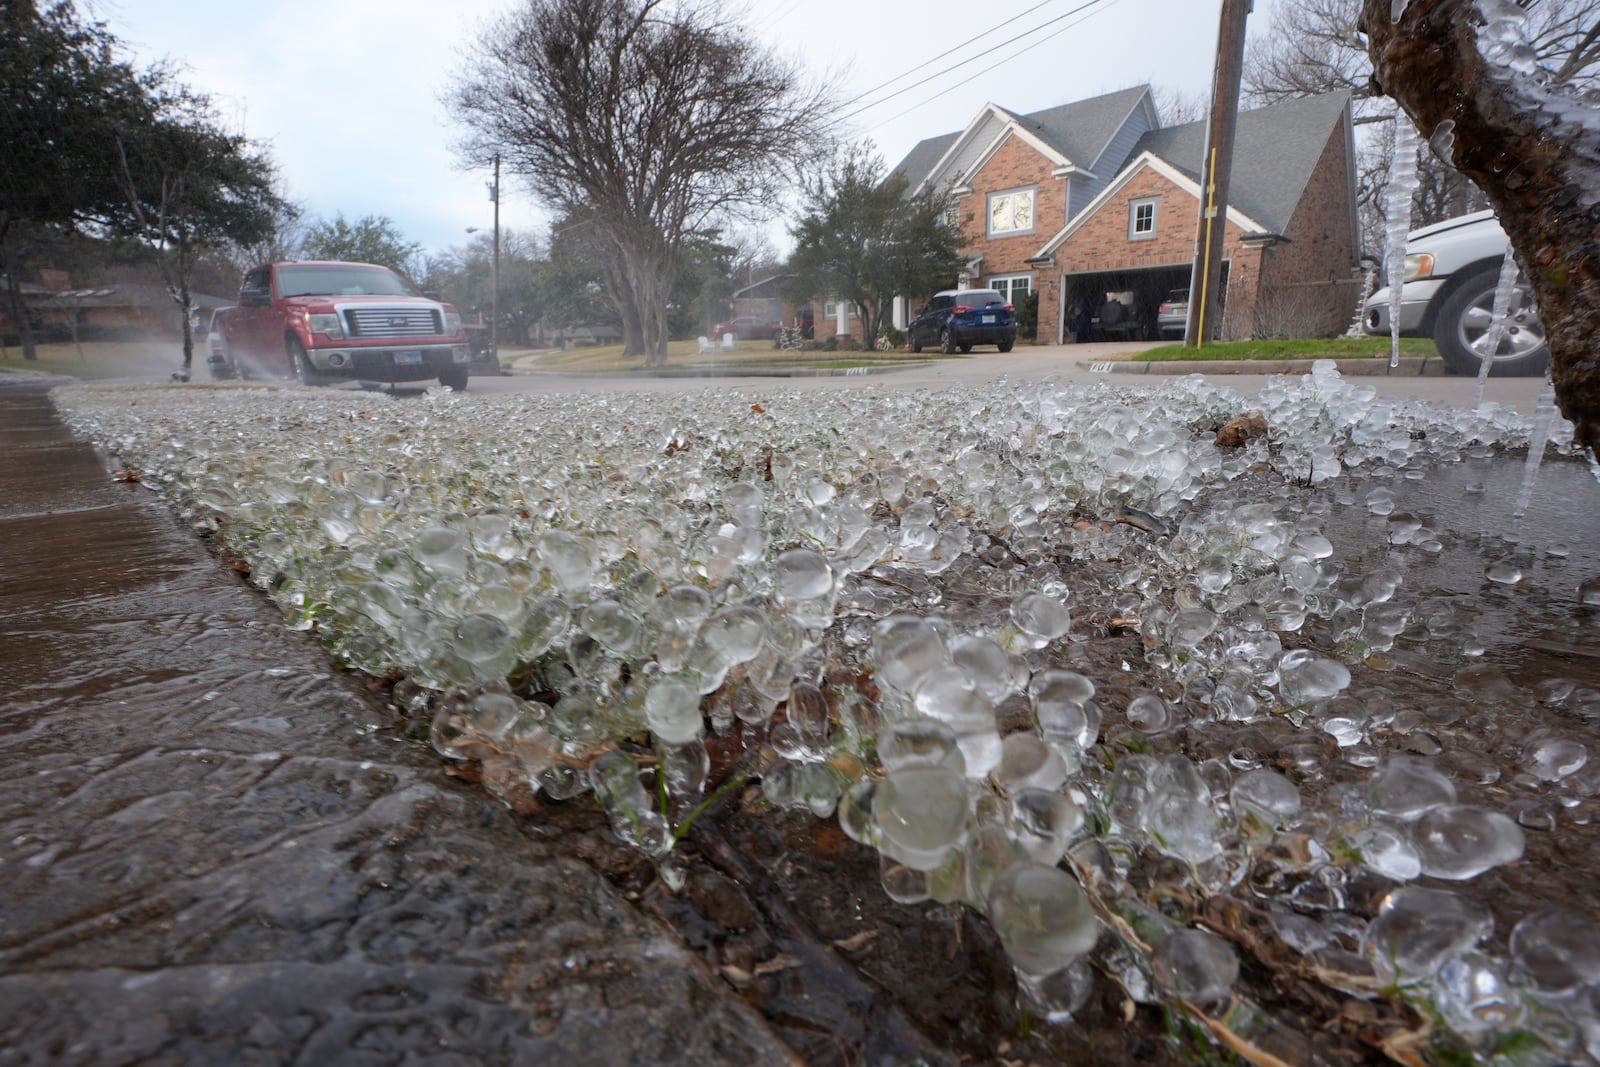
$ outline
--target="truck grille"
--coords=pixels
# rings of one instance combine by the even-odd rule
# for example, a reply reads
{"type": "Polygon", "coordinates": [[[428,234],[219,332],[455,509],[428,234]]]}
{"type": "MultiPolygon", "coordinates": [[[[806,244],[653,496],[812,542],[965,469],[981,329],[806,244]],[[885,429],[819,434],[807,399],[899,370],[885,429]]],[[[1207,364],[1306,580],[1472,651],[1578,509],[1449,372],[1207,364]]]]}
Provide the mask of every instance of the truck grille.
{"type": "Polygon", "coordinates": [[[429,308],[406,308],[361,307],[345,309],[350,336],[362,338],[402,338],[438,335],[442,333],[442,324],[436,310],[429,308]]]}

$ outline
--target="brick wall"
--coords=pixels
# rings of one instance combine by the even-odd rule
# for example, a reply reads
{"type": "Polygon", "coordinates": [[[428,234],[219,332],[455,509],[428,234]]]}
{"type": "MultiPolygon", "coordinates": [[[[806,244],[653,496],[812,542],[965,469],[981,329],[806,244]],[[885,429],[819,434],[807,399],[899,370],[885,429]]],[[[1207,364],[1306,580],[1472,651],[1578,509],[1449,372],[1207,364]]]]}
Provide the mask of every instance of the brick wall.
{"type": "Polygon", "coordinates": [[[957,198],[957,210],[962,223],[962,251],[982,254],[981,276],[973,281],[980,284],[988,275],[1032,273],[1036,268],[1026,261],[1066,224],[1067,178],[1051,176],[1055,164],[1022,139],[1012,133],[967,182],[972,192],[957,198]],[[1024,233],[995,238],[988,236],[988,199],[991,194],[1030,186],[1035,188],[1034,228],[1024,233]]]}
{"type": "Polygon", "coordinates": [[[1349,196],[1348,116],[1334,130],[1317,163],[1301,199],[1284,231],[1290,242],[1267,249],[1262,266],[1254,329],[1259,336],[1335,336],[1348,327],[1361,289],[1352,220],[1355,207],[1349,196]]]}
{"type": "MultiPolygon", "coordinates": [[[[1057,251],[1048,284],[1040,284],[1040,338],[1055,341],[1060,321],[1062,295],[1056,275],[1164,267],[1185,269],[1193,264],[1198,210],[1197,197],[1151,167],[1141,169],[1073,233],[1057,251]],[[1154,237],[1135,240],[1128,238],[1132,202],[1158,197],[1154,237]]],[[[1261,250],[1245,248],[1238,242],[1243,231],[1231,221],[1226,223],[1222,257],[1229,262],[1229,308],[1249,321],[1261,265],[1261,250]]]]}

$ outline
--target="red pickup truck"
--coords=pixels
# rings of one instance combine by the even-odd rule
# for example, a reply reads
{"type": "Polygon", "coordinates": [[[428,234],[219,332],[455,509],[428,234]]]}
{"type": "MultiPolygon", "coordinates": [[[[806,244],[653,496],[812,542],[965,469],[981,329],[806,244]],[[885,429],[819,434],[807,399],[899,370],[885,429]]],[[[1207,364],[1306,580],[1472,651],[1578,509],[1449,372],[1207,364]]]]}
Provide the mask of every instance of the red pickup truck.
{"type": "Polygon", "coordinates": [[[295,377],[308,386],[343,380],[390,383],[435,379],[458,392],[466,388],[471,354],[460,316],[454,307],[420,292],[395,272],[374,264],[318,261],[274,263],[258,267],[246,273],[236,306],[218,313],[215,330],[219,337],[208,359],[213,378],[250,377],[295,377]]]}

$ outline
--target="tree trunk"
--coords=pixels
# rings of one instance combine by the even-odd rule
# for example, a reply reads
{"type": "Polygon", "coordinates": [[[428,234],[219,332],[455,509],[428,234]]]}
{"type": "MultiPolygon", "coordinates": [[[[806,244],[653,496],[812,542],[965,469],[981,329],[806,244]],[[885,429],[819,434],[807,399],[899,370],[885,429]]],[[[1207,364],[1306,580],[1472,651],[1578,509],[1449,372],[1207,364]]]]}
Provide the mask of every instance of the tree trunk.
{"type": "Polygon", "coordinates": [[[7,286],[12,318],[17,327],[24,361],[38,360],[37,353],[29,319],[28,309],[21,297],[19,284],[15,276],[14,270],[6,270],[7,286]]]}
{"type": "Polygon", "coordinates": [[[1600,178],[1600,133],[1593,106],[1570,88],[1546,84],[1542,77],[1521,74],[1481,53],[1479,35],[1485,21],[1471,0],[1412,0],[1395,19],[1391,0],[1363,0],[1362,29],[1367,33],[1376,82],[1410,114],[1424,138],[1449,131],[1453,139],[1449,152],[1454,167],[1477,183],[1488,196],[1528,276],[1549,340],[1552,372],[1559,408],[1576,428],[1576,441],[1600,456],[1600,295],[1600,207],[1594,203],[1600,178]]]}

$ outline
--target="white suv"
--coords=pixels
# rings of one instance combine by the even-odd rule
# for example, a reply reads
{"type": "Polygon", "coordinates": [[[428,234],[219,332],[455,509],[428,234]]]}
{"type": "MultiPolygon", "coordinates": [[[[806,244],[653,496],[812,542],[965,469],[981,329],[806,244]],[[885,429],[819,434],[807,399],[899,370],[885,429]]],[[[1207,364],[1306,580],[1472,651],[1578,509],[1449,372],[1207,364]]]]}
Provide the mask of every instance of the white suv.
{"type": "MultiPolygon", "coordinates": [[[[1508,241],[1492,211],[1481,211],[1416,230],[1408,235],[1399,322],[1401,335],[1431,337],[1448,369],[1455,373],[1476,375],[1480,369],[1494,304],[1494,295],[1508,241]]],[[[1542,375],[1548,365],[1549,349],[1535,302],[1524,278],[1519,278],[1490,372],[1497,376],[1542,375]]],[[[1392,298],[1387,286],[1372,294],[1365,303],[1363,326],[1367,334],[1389,335],[1392,298]]]]}

